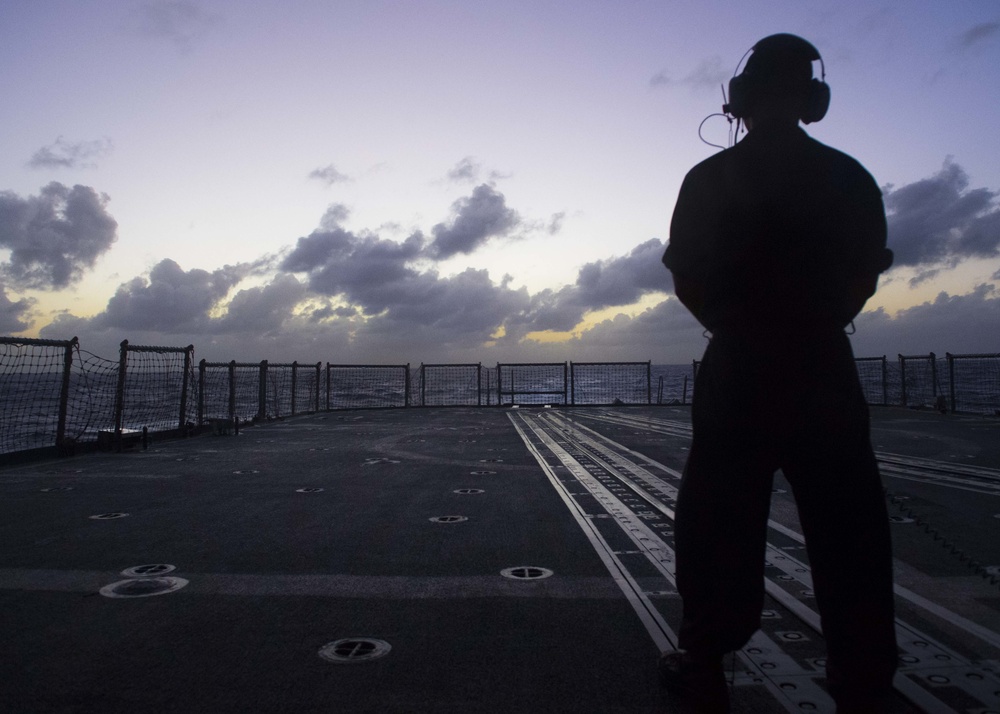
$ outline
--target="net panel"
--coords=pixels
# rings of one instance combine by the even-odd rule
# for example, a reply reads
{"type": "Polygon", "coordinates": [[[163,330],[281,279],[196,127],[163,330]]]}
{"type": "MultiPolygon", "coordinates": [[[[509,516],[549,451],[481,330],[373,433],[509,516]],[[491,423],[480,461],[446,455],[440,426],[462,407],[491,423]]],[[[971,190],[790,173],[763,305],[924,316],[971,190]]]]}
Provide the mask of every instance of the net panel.
{"type": "Polygon", "coordinates": [[[855,362],[862,390],[867,404],[884,406],[888,404],[887,377],[887,362],[886,357],[855,358],[855,362]]]}
{"type": "Polygon", "coordinates": [[[196,415],[196,392],[192,385],[197,385],[192,372],[188,374],[188,394],[184,396],[185,362],[185,351],[172,348],[127,346],[128,353],[122,405],[122,429],[138,431],[145,427],[152,431],[164,431],[178,428],[181,420],[180,410],[183,396],[186,400],[183,423],[194,422],[196,415]]]}
{"type": "Polygon", "coordinates": [[[953,411],[1000,416],[1000,354],[988,355],[949,355],[949,380],[953,388],[953,402],[952,407],[953,411]]]}
{"type": "Polygon", "coordinates": [[[928,355],[914,356],[899,355],[901,380],[900,391],[900,405],[908,407],[932,407],[935,402],[937,395],[942,393],[938,381],[938,369],[933,354],[928,355]]]}
{"type": "Polygon", "coordinates": [[[382,408],[403,407],[409,404],[407,391],[408,385],[408,365],[337,365],[327,364],[328,381],[327,385],[328,409],[373,408],[382,408]]]}
{"type": "Polygon", "coordinates": [[[0,452],[5,453],[22,450],[52,446],[56,443],[66,351],[66,346],[0,342],[0,402],[3,406],[0,412],[0,452]]]}
{"type": "Polygon", "coordinates": [[[67,418],[67,436],[79,442],[97,442],[99,431],[113,431],[115,423],[115,398],[118,380],[119,362],[101,357],[85,351],[77,350],[71,373],[67,418]]]}
{"type": "Polygon", "coordinates": [[[693,393],[693,383],[692,366],[688,365],[651,365],[653,397],[654,404],[667,405],[679,405],[690,404],[693,393]]]}
{"type": "Polygon", "coordinates": [[[504,405],[508,404],[531,405],[557,403],[566,404],[568,395],[568,375],[565,363],[518,363],[502,364],[498,364],[498,404],[504,405]]]}
{"type": "Polygon", "coordinates": [[[571,363],[571,403],[577,405],[610,405],[651,404],[650,383],[650,362],[607,362],[605,363],[571,363]]]}
{"type": "Polygon", "coordinates": [[[317,412],[317,402],[321,381],[318,375],[317,365],[298,364],[296,370],[296,379],[294,413],[299,414],[317,412]]]}
{"type": "Polygon", "coordinates": [[[477,406],[482,404],[481,368],[479,364],[429,364],[420,366],[420,402],[422,406],[477,406]]]}
{"type": "Polygon", "coordinates": [[[260,410],[260,377],[261,367],[260,363],[236,363],[234,370],[235,390],[235,416],[242,421],[248,421],[258,417],[260,410]]]}
{"type": "Polygon", "coordinates": [[[202,424],[214,419],[230,419],[230,365],[226,363],[202,363],[199,378],[200,397],[202,408],[202,424]]]}
{"type": "Polygon", "coordinates": [[[267,387],[265,409],[265,418],[270,419],[286,417],[292,414],[291,402],[292,390],[292,381],[293,364],[269,364],[267,368],[267,387]]]}

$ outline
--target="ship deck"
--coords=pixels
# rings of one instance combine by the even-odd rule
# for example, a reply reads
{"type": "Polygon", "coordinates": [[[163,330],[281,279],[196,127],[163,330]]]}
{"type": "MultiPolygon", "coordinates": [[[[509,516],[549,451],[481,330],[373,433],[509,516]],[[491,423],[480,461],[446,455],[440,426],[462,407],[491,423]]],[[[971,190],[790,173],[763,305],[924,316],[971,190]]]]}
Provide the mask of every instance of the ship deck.
{"type": "MultiPolygon", "coordinates": [[[[443,408],[326,412],[244,428],[238,434],[202,436],[1,469],[0,482],[0,710],[14,712],[398,712],[679,712],[657,680],[656,655],[672,645],[681,610],[672,575],[672,501],[690,442],[690,410],[683,407],[443,408]]],[[[881,460],[893,526],[901,664],[893,712],[984,712],[1000,710],[1000,420],[875,407],[872,436],[881,460]]],[[[789,489],[778,474],[772,503],[764,626],[745,649],[729,659],[734,712],[834,712],[823,678],[823,647],[802,539],[789,489]]]]}

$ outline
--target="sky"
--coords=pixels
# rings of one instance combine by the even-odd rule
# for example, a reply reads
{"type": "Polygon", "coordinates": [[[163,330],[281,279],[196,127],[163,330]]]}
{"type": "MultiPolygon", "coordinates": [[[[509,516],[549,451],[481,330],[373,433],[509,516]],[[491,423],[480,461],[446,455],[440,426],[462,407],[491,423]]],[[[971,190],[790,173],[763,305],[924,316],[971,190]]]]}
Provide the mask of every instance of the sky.
{"type": "MultiPolygon", "coordinates": [[[[819,49],[833,98],[827,118],[806,128],[808,134],[861,160],[882,188],[896,262],[855,322],[856,355],[1000,353],[1000,135],[993,120],[1000,103],[1000,2],[993,0],[866,2],[851,0],[698,1],[400,0],[5,0],[0,12],[0,334],[66,340],[78,335],[83,350],[115,359],[119,343],[195,347],[195,359],[389,364],[459,362],[648,360],[680,364],[699,357],[707,342],[702,329],[673,296],[671,278],[661,263],[677,191],[688,169],[719,150],[698,138],[701,121],[722,108],[722,89],[756,40],[779,31],[802,35],[819,49]]],[[[727,145],[731,124],[715,115],[701,129],[708,142],[727,145]]]]}

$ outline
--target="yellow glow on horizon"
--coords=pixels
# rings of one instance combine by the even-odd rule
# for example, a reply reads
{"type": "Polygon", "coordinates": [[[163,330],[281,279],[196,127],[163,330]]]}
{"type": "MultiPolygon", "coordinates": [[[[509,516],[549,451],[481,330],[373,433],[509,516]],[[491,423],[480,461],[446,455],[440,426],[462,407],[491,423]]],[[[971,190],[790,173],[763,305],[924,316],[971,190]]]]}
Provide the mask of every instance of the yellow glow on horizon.
{"type": "Polygon", "coordinates": [[[630,318],[634,318],[646,310],[659,304],[669,297],[664,293],[652,293],[643,296],[635,303],[625,306],[610,307],[586,313],[581,321],[569,331],[559,331],[547,330],[528,333],[524,339],[544,343],[554,343],[565,342],[580,336],[602,322],[612,320],[620,315],[624,315],[630,318]]]}

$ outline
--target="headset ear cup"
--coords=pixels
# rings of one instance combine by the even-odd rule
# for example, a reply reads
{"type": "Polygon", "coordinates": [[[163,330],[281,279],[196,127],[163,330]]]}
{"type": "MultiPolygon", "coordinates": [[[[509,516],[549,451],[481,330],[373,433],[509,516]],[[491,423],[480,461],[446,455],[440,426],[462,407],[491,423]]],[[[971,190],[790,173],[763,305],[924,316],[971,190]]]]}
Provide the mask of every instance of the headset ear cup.
{"type": "Polygon", "coordinates": [[[824,118],[828,110],[831,97],[830,86],[824,82],[814,78],[810,83],[806,105],[801,118],[804,123],[807,124],[819,121],[824,118]]]}
{"type": "Polygon", "coordinates": [[[723,108],[726,112],[730,114],[735,118],[745,118],[747,109],[747,98],[748,88],[746,78],[741,74],[731,78],[729,82],[729,93],[728,102],[723,108]]]}

